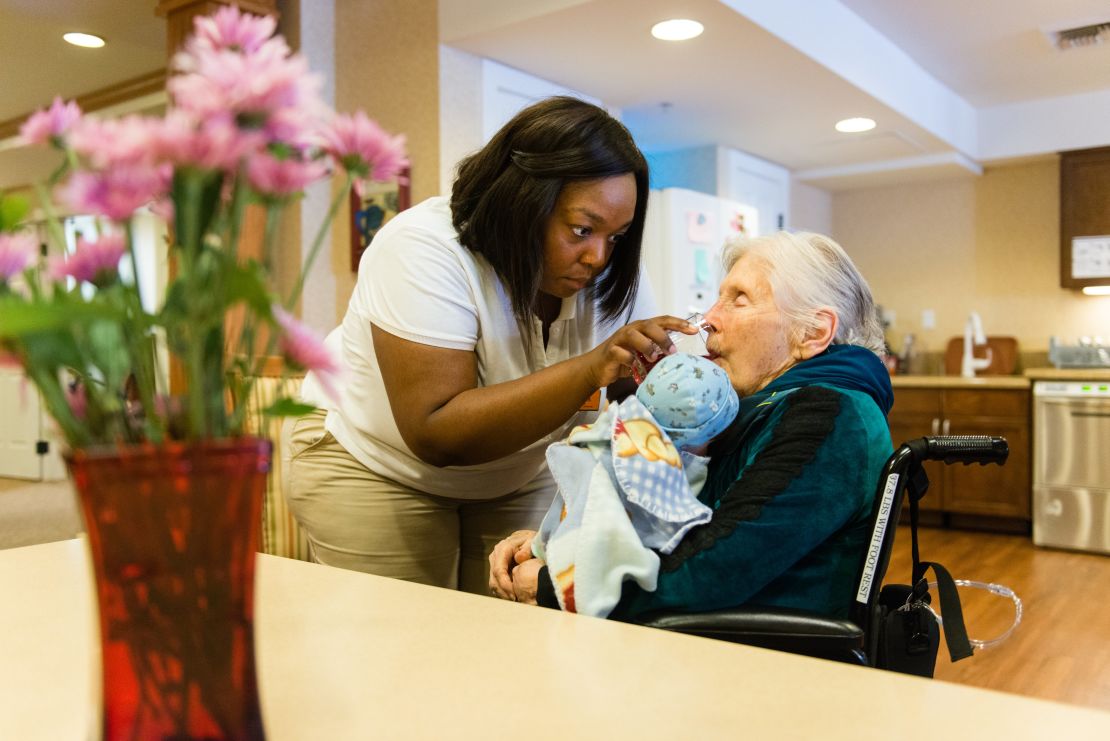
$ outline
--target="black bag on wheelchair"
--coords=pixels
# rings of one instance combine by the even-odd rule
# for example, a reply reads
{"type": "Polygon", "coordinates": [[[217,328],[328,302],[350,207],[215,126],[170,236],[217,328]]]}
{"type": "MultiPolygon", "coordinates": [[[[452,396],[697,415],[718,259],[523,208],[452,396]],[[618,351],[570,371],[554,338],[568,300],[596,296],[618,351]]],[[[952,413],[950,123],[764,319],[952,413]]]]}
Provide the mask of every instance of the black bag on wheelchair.
{"type": "Polygon", "coordinates": [[[967,634],[956,584],[945,567],[938,563],[920,561],[918,542],[918,502],[928,489],[928,477],[918,463],[909,474],[906,484],[906,495],[910,503],[910,522],[912,542],[912,584],[888,584],[883,586],[878,597],[877,616],[876,667],[926,677],[934,675],[942,627],[931,607],[931,595],[925,574],[930,569],[934,571],[944,622],[943,629],[950,657],[953,662],[972,656],[972,650],[967,634]]]}

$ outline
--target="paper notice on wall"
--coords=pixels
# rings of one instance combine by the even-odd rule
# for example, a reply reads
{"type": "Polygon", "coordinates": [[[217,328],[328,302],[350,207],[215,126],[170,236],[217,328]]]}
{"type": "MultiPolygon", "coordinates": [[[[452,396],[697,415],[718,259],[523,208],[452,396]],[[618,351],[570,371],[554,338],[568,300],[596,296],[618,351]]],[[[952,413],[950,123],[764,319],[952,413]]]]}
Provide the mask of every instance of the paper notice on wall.
{"type": "Polygon", "coordinates": [[[706,250],[700,248],[695,250],[695,271],[695,283],[699,285],[706,285],[710,283],[711,279],[711,273],[709,259],[706,250]]]}
{"type": "Polygon", "coordinates": [[[746,215],[743,211],[736,209],[729,220],[727,225],[730,235],[749,236],[749,228],[746,222],[746,215]]]}
{"type": "Polygon", "coordinates": [[[1072,260],[1071,277],[1076,279],[1089,278],[1110,278],[1110,235],[1089,237],[1079,237],[1073,238],[1071,252],[1072,260]]]}
{"type": "Polygon", "coordinates": [[[714,232],[715,226],[713,222],[711,214],[703,211],[691,210],[686,213],[687,221],[687,238],[689,242],[697,244],[711,244],[714,240],[714,232]]]}

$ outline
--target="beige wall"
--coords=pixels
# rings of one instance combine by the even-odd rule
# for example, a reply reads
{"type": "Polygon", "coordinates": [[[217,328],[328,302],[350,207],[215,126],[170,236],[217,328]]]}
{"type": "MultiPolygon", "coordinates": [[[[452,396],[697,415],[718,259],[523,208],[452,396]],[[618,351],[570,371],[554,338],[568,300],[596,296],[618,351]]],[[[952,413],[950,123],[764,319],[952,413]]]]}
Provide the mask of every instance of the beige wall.
{"type": "MultiPolygon", "coordinates": [[[[791,178],[789,197],[789,224],[791,229],[815,232],[822,234],[832,234],[832,195],[826,191],[791,178]]],[[[765,225],[761,224],[761,232],[768,233],[774,225],[769,224],[765,225]]]]}
{"type": "MultiPolygon", "coordinates": [[[[436,0],[335,0],[336,108],[340,111],[364,110],[388,131],[405,134],[412,167],[412,202],[417,203],[439,192],[440,165],[439,160],[438,18],[436,0]]],[[[333,233],[333,246],[330,262],[336,277],[337,307],[336,324],[342,319],[356,278],[350,269],[349,246],[350,242],[349,209],[345,204],[338,215],[333,233]]]]}
{"type": "Polygon", "coordinates": [[[835,194],[833,201],[832,233],[851,255],[870,282],[877,301],[896,316],[887,338],[900,350],[905,333],[912,332],[925,343],[925,351],[941,352],[950,337],[961,335],[968,312],[979,311],[987,334],[1017,336],[1021,352],[1046,351],[1050,334],[1071,341],[1081,335],[1101,335],[1110,339],[1110,298],[1086,296],[1059,286],[1059,166],[1056,158],[1028,163],[987,168],[979,178],[861,190],[835,194]],[[936,329],[922,329],[922,311],[935,311],[936,329]]]}

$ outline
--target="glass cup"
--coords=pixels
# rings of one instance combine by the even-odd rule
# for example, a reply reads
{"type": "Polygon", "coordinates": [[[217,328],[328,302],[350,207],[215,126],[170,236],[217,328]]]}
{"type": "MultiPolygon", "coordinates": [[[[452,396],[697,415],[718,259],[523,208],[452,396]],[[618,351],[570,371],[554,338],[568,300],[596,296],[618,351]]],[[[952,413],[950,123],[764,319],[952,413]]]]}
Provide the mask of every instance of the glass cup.
{"type": "MultiPolygon", "coordinates": [[[[702,357],[708,357],[709,353],[706,342],[710,327],[701,313],[696,312],[685,318],[688,323],[694,325],[699,331],[695,334],[686,334],[678,330],[668,330],[667,334],[675,348],[676,352],[687,353],[702,357]]],[[[642,382],[652,367],[667,355],[661,354],[651,360],[637,352],[631,366],[633,380],[638,384],[642,382]]]]}

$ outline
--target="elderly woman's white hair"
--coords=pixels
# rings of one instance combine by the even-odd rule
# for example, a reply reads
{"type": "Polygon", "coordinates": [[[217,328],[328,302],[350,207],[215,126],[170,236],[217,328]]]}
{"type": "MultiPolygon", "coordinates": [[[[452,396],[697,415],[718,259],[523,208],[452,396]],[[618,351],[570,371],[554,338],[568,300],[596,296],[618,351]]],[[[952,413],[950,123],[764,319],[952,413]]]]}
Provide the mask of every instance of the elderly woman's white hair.
{"type": "Polygon", "coordinates": [[[882,356],[885,349],[885,339],[869,286],[845,251],[831,238],[811,232],[791,233],[780,231],[765,236],[750,238],[732,238],[726,243],[722,258],[726,273],[745,253],[764,261],[775,302],[800,338],[817,325],[816,311],[823,307],[833,308],[839,319],[839,326],[832,344],[848,344],[862,346],[882,356]]]}

